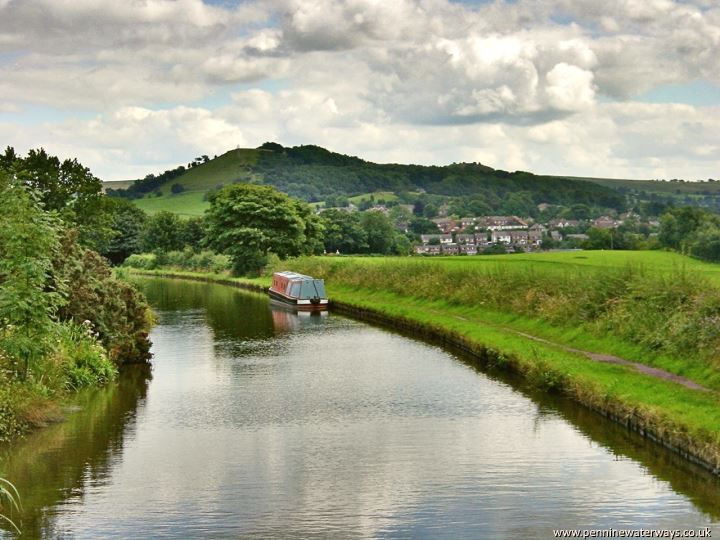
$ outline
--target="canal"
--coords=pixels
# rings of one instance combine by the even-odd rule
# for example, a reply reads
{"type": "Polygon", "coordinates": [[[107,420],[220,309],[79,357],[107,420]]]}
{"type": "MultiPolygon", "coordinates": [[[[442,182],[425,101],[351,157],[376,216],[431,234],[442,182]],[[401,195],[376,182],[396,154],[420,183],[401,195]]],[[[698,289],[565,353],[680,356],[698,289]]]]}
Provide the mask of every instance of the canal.
{"type": "Polygon", "coordinates": [[[136,366],[124,370],[119,381],[105,389],[82,394],[67,412],[67,419],[0,450],[0,470],[22,493],[22,527],[27,538],[233,538],[251,536],[266,538],[375,538],[551,538],[553,528],[691,528],[715,525],[720,517],[720,481],[661,448],[600,417],[563,400],[537,394],[505,376],[479,372],[470,360],[434,345],[333,314],[310,317],[271,307],[264,296],[218,285],[147,278],[137,280],[160,317],[152,333],[154,359],[152,369],[136,366]]]}

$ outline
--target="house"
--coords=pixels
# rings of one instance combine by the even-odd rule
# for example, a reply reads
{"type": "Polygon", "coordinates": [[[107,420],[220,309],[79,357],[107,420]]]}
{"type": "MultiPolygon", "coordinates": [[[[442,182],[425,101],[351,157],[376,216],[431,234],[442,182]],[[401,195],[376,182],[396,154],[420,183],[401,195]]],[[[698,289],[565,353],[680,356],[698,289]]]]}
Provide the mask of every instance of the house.
{"type": "Polygon", "coordinates": [[[474,244],[459,244],[459,251],[461,254],[470,255],[476,255],[478,252],[477,246],[474,244]]]}
{"type": "Polygon", "coordinates": [[[460,245],[476,245],[476,236],[473,234],[456,234],[456,242],[460,245]]]}
{"type": "Polygon", "coordinates": [[[553,240],[560,241],[562,240],[562,236],[559,231],[554,230],[549,232],[550,236],[553,240]]]}
{"type": "Polygon", "coordinates": [[[441,245],[441,250],[443,254],[454,255],[452,254],[457,254],[459,253],[459,249],[458,244],[454,243],[446,243],[441,245]]]}
{"type": "Polygon", "coordinates": [[[547,226],[552,229],[571,227],[576,227],[580,224],[578,220],[565,219],[561,218],[557,218],[549,221],[547,226]]]}
{"type": "Polygon", "coordinates": [[[615,228],[621,224],[621,222],[616,220],[611,217],[607,216],[602,216],[593,221],[593,226],[597,228],[606,229],[615,228]]]}
{"type": "Polygon", "coordinates": [[[457,224],[455,220],[450,218],[436,218],[431,220],[435,223],[440,231],[445,234],[449,234],[458,230],[457,224]]]}
{"type": "Polygon", "coordinates": [[[502,230],[525,229],[529,226],[526,222],[516,216],[484,216],[476,218],[476,224],[475,229],[478,230],[486,229],[491,231],[502,230]]]}
{"type": "Polygon", "coordinates": [[[452,243],[452,234],[422,234],[421,237],[421,241],[423,245],[452,243]]]}
{"type": "Polygon", "coordinates": [[[522,246],[528,245],[528,241],[529,235],[528,231],[524,230],[511,230],[509,232],[511,241],[509,242],[513,245],[522,246]]]}
{"type": "Polygon", "coordinates": [[[536,228],[533,225],[528,231],[528,244],[534,246],[540,246],[542,243],[542,238],[543,232],[544,227],[540,228],[536,228]]]}
{"type": "Polygon", "coordinates": [[[512,238],[509,231],[493,230],[491,234],[491,242],[495,244],[500,243],[507,244],[511,244],[512,238]]]}
{"type": "Polygon", "coordinates": [[[438,255],[442,252],[439,244],[437,245],[421,245],[415,246],[414,250],[416,254],[433,255],[438,255]]]}
{"type": "Polygon", "coordinates": [[[476,219],[475,217],[465,217],[460,219],[459,226],[460,226],[460,230],[464,230],[469,228],[474,227],[476,219]]]}

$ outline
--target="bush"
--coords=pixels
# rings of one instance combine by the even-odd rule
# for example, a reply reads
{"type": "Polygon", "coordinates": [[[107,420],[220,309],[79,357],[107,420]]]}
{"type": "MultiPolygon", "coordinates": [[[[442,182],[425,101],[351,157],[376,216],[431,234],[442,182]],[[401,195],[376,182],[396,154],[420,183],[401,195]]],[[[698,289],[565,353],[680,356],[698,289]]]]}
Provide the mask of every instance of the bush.
{"type": "Polygon", "coordinates": [[[123,262],[123,266],[133,268],[150,270],[156,268],[157,264],[155,254],[149,253],[142,254],[132,254],[123,262]]]}
{"type": "Polygon", "coordinates": [[[222,273],[229,272],[232,268],[231,257],[206,250],[196,253],[190,247],[180,251],[172,251],[160,253],[151,253],[132,255],[123,263],[125,267],[147,270],[162,268],[201,272],[222,273]]]}
{"type": "Polygon", "coordinates": [[[102,385],[114,379],[118,373],[115,365],[109,358],[98,339],[98,334],[93,333],[91,322],[86,323],[80,326],[74,323],[66,323],[61,326],[59,352],[63,358],[62,369],[65,380],[63,385],[70,390],[76,390],[85,387],[102,385]]]}

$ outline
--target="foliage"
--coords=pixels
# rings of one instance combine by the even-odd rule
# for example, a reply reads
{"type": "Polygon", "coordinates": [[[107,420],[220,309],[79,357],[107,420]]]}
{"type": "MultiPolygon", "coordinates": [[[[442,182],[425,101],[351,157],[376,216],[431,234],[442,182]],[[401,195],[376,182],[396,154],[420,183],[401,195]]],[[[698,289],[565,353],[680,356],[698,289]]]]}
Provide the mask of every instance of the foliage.
{"type": "Polygon", "coordinates": [[[107,249],[100,253],[106,256],[113,264],[119,264],[131,254],[141,251],[143,233],[148,221],[147,216],[144,212],[128,201],[120,199],[107,198],[108,209],[112,216],[111,228],[114,234],[108,245],[107,249]]]}
{"type": "Polygon", "coordinates": [[[367,235],[367,240],[369,253],[389,254],[393,246],[395,238],[395,230],[391,222],[382,212],[376,211],[369,211],[363,213],[360,218],[360,223],[367,235]]]}
{"type": "Polygon", "coordinates": [[[60,363],[62,372],[63,383],[68,390],[77,390],[84,387],[99,386],[114,379],[117,374],[117,367],[109,358],[105,350],[92,330],[92,325],[89,321],[81,325],[70,322],[60,325],[58,349],[56,353],[61,359],[60,363]]]}
{"type": "Polygon", "coordinates": [[[4,217],[0,222],[0,324],[0,347],[13,357],[24,361],[23,377],[27,376],[30,365],[49,351],[54,317],[61,303],[64,284],[58,281],[51,287],[52,262],[58,251],[58,223],[54,217],[43,210],[36,194],[0,173],[0,214],[4,217]]]}
{"type": "Polygon", "coordinates": [[[182,249],[184,242],[182,232],[181,218],[176,214],[168,211],[162,211],[149,218],[142,235],[142,247],[144,251],[169,251],[182,249]]]}
{"type": "Polygon", "coordinates": [[[110,358],[118,364],[147,361],[150,356],[149,349],[150,345],[147,335],[151,322],[149,309],[142,295],[127,283],[115,279],[106,261],[95,252],[84,248],[78,244],[76,231],[66,231],[61,238],[61,248],[53,263],[53,277],[56,282],[68,284],[66,303],[59,308],[58,315],[61,320],[91,321],[101,342],[108,352],[110,358]]]}
{"type": "Polygon", "coordinates": [[[232,264],[230,259],[227,255],[217,254],[210,251],[204,251],[196,252],[188,248],[181,251],[174,251],[163,254],[163,260],[158,262],[158,256],[152,253],[132,255],[125,260],[124,265],[126,267],[144,270],[151,270],[159,268],[166,268],[186,270],[200,272],[225,273],[232,269],[232,264]],[[162,265],[158,264],[162,261],[162,265]]]}
{"type": "Polygon", "coordinates": [[[662,216],[659,237],[660,245],[706,260],[715,262],[720,261],[720,217],[698,208],[683,207],[672,209],[662,216]]]}
{"type": "Polygon", "coordinates": [[[45,210],[54,211],[66,222],[78,228],[81,242],[87,246],[100,251],[105,249],[113,235],[110,225],[110,217],[107,212],[102,194],[102,182],[74,158],[62,161],[56,157],[48,154],[44,149],[30,150],[25,158],[16,155],[12,148],[8,146],[0,164],[8,173],[34,192],[38,194],[45,210]]]}
{"type": "Polygon", "coordinates": [[[0,520],[1,520],[7,523],[20,535],[21,531],[11,518],[4,513],[5,509],[3,503],[5,500],[10,510],[20,511],[20,496],[18,491],[12,483],[4,478],[0,478],[0,520]]]}
{"type": "Polygon", "coordinates": [[[322,213],[321,216],[324,226],[324,248],[329,253],[334,253],[338,251],[341,253],[363,253],[368,250],[367,233],[360,223],[360,217],[358,213],[339,210],[331,208],[322,213]]]}
{"type": "Polygon", "coordinates": [[[322,245],[322,224],[309,207],[268,186],[237,184],[224,188],[211,198],[211,206],[206,215],[207,233],[210,246],[222,253],[229,255],[233,262],[234,271],[239,274],[258,271],[266,262],[268,253],[272,252],[282,258],[318,252],[322,245]]]}

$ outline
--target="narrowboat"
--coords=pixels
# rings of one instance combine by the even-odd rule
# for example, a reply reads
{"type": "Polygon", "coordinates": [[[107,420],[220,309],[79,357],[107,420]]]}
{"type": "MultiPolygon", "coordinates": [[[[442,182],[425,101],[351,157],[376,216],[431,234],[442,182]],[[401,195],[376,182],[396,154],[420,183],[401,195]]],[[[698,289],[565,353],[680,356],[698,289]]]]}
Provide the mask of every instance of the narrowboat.
{"type": "Polygon", "coordinates": [[[327,309],[328,304],[328,300],[325,293],[324,280],[311,278],[312,277],[287,271],[273,273],[272,285],[269,289],[269,295],[273,299],[292,306],[299,310],[319,311],[327,309]]]}

